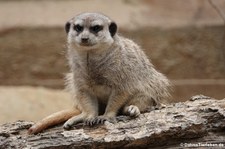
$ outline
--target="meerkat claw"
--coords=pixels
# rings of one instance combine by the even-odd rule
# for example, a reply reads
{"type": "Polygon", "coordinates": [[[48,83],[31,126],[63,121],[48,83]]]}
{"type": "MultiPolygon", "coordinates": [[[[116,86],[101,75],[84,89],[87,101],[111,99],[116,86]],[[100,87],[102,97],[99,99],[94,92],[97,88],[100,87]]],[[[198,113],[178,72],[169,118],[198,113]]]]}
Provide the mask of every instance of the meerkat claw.
{"type": "Polygon", "coordinates": [[[107,121],[111,123],[115,123],[116,121],[116,119],[114,117],[110,118],[112,117],[99,116],[95,118],[94,123],[96,125],[100,124],[104,124],[105,121],[107,121]]]}
{"type": "Polygon", "coordinates": [[[92,118],[85,120],[84,124],[89,126],[93,126],[95,123],[94,122],[95,118],[92,118]]]}
{"type": "Polygon", "coordinates": [[[66,124],[64,124],[63,127],[65,130],[70,130],[72,127],[72,125],[66,124]]]}

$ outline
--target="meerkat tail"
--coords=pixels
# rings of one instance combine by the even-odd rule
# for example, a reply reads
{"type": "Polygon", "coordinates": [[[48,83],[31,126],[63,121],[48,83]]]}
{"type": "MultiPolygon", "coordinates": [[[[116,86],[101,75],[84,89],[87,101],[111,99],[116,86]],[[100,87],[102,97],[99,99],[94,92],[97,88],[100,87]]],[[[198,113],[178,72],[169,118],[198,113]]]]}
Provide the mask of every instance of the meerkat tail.
{"type": "Polygon", "coordinates": [[[29,128],[28,133],[29,134],[34,134],[40,132],[45,129],[51,126],[64,122],[72,117],[81,113],[78,109],[66,109],[68,110],[63,110],[52,114],[46,117],[29,128]]]}

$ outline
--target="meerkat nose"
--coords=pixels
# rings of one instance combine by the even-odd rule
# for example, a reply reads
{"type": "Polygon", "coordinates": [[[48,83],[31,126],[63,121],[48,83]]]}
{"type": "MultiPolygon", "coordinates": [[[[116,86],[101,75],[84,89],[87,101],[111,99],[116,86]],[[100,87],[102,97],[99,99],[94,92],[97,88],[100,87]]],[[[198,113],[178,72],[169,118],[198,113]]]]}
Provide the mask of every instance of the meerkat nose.
{"type": "Polygon", "coordinates": [[[87,43],[89,39],[90,38],[81,38],[82,43],[87,43]]]}

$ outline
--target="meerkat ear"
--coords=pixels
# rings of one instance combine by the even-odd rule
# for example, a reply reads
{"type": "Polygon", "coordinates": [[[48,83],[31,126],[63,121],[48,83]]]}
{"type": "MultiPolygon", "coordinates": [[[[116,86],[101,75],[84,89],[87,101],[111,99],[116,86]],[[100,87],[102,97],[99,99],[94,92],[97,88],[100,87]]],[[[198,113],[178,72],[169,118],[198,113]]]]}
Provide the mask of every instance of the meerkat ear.
{"type": "Polygon", "coordinates": [[[115,22],[111,22],[111,24],[109,26],[109,31],[112,37],[116,34],[117,30],[117,26],[115,22]]]}
{"type": "Polygon", "coordinates": [[[71,25],[70,22],[67,22],[65,25],[65,30],[68,35],[70,28],[71,25]]]}

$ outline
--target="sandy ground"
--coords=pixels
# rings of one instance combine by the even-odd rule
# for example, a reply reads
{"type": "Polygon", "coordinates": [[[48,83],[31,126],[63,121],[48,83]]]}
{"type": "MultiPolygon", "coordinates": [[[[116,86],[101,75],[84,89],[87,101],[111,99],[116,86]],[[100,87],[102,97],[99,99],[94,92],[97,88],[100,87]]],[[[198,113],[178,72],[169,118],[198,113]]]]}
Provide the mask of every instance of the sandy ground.
{"type": "Polygon", "coordinates": [[[12,122],[18,120],[22,120],[35,121],[39,120],[48,115],[55,112],[68,108],[72,107],[72,101],[69,94],[65,91],[61,90],[56,90],[39,87],[22,86],[18,87],[6,87],[1,86],[0,89],[0,103],[1,101],[0,108],[0,124],[7,122],[12,122]]]}

